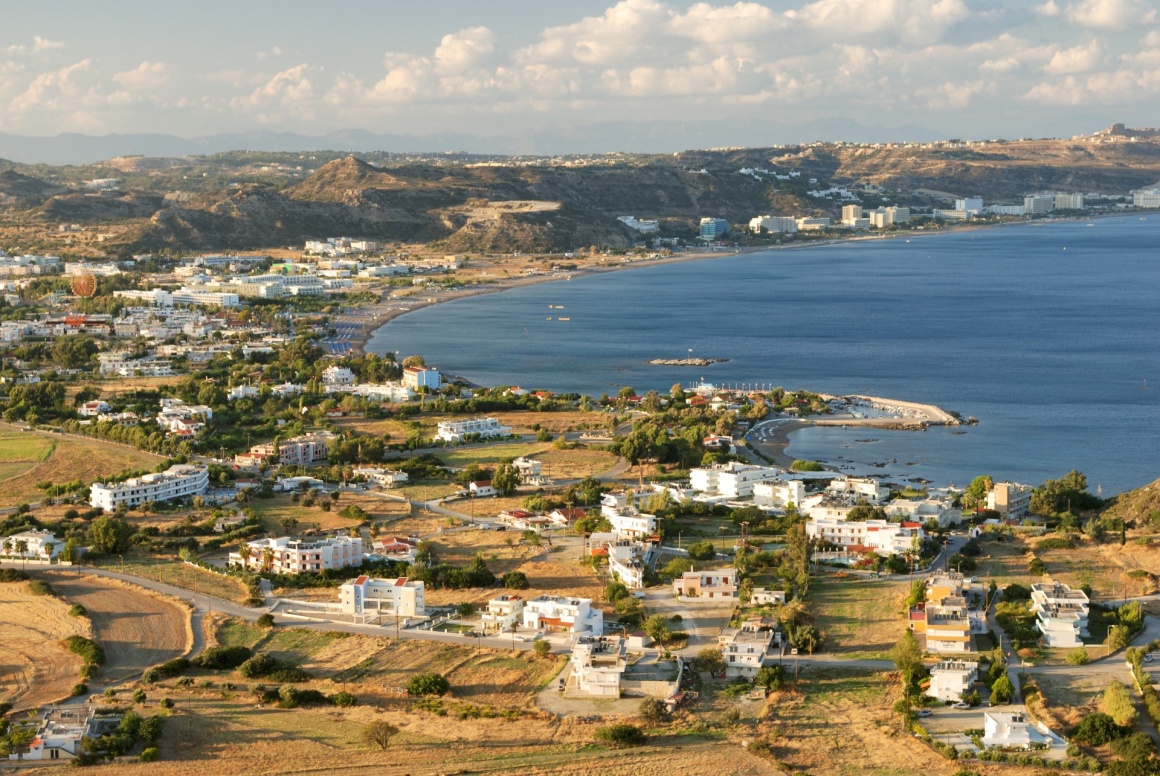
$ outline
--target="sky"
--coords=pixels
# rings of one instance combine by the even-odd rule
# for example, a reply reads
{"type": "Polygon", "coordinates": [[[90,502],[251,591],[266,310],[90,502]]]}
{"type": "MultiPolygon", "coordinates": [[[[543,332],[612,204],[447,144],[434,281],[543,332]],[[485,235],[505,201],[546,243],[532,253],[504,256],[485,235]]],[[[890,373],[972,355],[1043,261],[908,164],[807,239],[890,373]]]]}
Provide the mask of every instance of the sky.
{"type": "Polygon", "coordinates": [[[762,2],[679,2],[675,0],[433,0],[425,3],[390,0],[268,0],[173,2],[169,0],[42,0],[0,5],[0,132],[36,136],[76,133],[170,133],[185,137],[264,129],[317,135],[348,128],[395,134],[463,133],[490,136],[611,122],[769,121],[787,124],[841,118],[870,126],[913,126],[962,137],[1066,136],[1122,121],[1131,126],[1160,126],[1160,0],[766,0],[762,2]]]}

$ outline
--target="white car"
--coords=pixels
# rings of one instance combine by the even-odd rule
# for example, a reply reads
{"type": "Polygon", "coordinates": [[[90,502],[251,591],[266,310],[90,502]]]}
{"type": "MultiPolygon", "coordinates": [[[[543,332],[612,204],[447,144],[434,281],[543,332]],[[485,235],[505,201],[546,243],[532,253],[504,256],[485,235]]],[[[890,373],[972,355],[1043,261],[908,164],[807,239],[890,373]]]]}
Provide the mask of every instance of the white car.
{"type": "Polygon", "coordinates": [[[971,708],[970,704],[966,702],[959,702],[952,705],[952,709],[966,710],[971,708]]]}
{"type": "Polygon", "coordinates": [[[920,718],[923,718],[931,716],[935,713],[930,709],[922,709],[917,712],[917,716],[920,718]]]}

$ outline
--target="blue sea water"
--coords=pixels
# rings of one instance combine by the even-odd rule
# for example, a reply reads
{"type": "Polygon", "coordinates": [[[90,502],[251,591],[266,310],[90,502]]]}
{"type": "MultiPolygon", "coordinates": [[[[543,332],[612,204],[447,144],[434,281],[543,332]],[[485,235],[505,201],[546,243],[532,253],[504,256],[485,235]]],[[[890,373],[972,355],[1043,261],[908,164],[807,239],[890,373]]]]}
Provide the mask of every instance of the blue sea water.
{"type": "Polygon", "coordinates": [[[423,354],[429,363],[482,384],[613,395],[623,385],[665,391],[675,382],[756,383],[838,394],[861,393],[934,404],[980,419],[977,427],[910,432],[811,427],[794,433],[788,453],[865,472],[962,485],[979,472],[1035,484],[1078,467],[1106,496],[1160,478],[1160,216],[1013,226],[989,230],[853,242],[632,269],[458,300],[401,316],[374,334],[368,350],[423,354]],[[691,355],[730,359],[708,367],[654,367],[644,363],[651,358],[683,358],[691,355]]]}

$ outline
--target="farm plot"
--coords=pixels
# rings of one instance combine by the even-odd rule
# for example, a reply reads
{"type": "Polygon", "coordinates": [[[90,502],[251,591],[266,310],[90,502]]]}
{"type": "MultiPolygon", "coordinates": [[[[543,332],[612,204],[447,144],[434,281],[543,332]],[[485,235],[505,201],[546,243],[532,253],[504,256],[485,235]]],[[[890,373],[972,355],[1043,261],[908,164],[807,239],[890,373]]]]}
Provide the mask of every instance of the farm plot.
{"type": "Polygon", "coordinates": [[[12,702],[16,709],[33,708],[69,695],[72,687],[79,679],[81,659],[67,650],[60,642],[70,635],[91,636],[88,619],[67,615],[69,605],[52,596],[34,596],[29,591],[27,582],[0,583],[0,702],[12,702]]]}
{"type": "Polygon", "coordinates": [[[871,582],[859,579],[819,579],[812,581],[808,597],[818,629],[825,634],[825,651],[842,657],[872,659],[883,659],[902,634],[905,626],[902,610],[908,587],[907,583],[871,582]]]}
{"type": "Polygon", "coordinates": [[[116,681],[139,675],[144,669],[186,653],[192,642],[189,612],[176,601],[119,581],[95,576],[79,576],[54,573],[45,575],[59,596],[69,602],[84,606],[91,620],[93,637],[105,650],[107,661],[101,675],[105,681],[116,681]]]}

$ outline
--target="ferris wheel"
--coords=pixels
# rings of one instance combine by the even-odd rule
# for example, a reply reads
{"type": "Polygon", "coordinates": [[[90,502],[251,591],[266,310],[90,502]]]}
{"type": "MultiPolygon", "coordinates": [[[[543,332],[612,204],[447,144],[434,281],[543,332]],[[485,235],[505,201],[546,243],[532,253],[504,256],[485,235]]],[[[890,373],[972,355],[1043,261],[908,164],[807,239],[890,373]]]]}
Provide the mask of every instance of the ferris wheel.
{"type": "Polygon", "coordinates": [[[80,297],[93,297],[97,288],[97,279],[90,271],[83,269],[72,275],[70,281],[70,287],[74,295],[80,297]]]}

